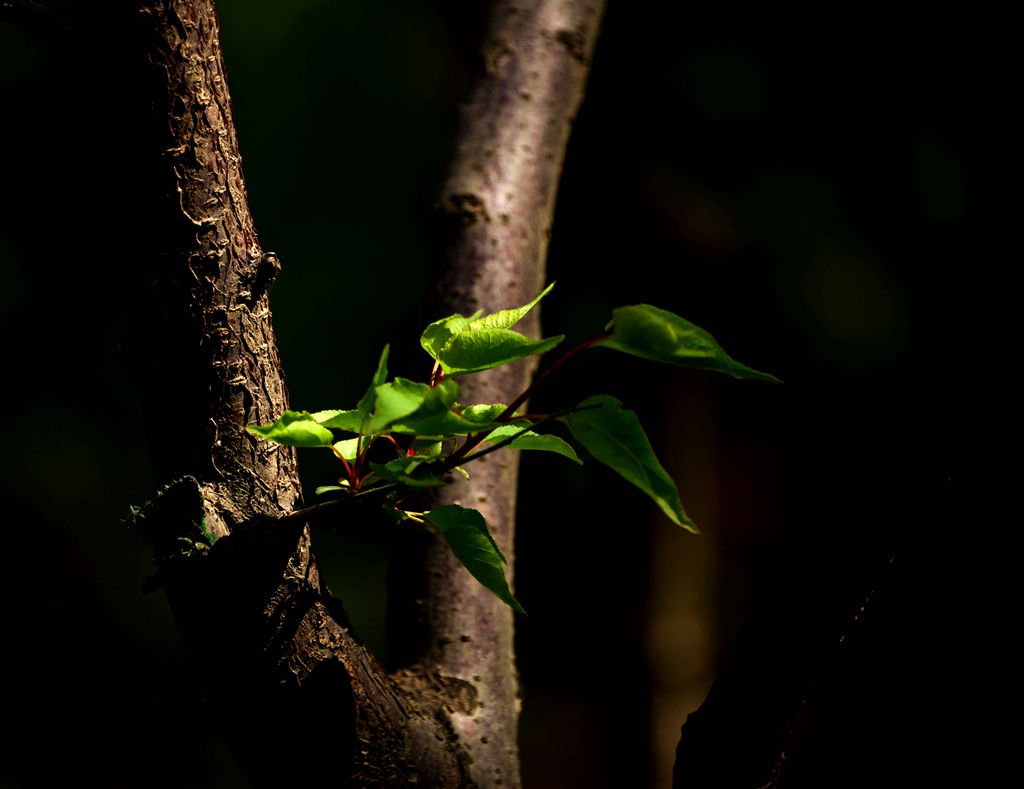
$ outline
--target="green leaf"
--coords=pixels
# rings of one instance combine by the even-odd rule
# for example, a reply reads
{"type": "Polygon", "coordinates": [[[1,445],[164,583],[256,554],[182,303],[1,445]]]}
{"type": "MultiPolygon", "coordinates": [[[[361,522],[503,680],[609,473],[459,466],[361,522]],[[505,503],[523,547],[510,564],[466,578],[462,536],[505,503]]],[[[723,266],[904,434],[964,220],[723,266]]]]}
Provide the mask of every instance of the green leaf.
{"type": "Polygon", "coordinates": [[[478,511],[456,505],[446,505],[427,512],[426,517],[444,534],[454,555],[478,581],[513,609],[525,614],[525,611],[510,591],[502,565],[507,562],[490,533],[483,517],[478,511]]]}
{"type": "Polygon", "coordinates": [[[336,485],[326,485],[324,486],[318,486],[315,490],[315,494],[319,496],[327,493],[350,490],[348,487],[336,485]]]}
{"type": "Polygon", "coordinates": [[[564,335],[540,340],[533,340],[515,331],[497,328],[481,328],[476,330],[464,332],[455,336],[446,344],[437,357],[446,374],[453,376],[465,375],[491,369],[533,355],[545,353],[555,347],[564,339],[564,335]]]}
{"type": "Polygon", "coordinates": [[[467,419],[452,409],[444,412],[432,414],[426,413],[418,413],[391,426],[392,432],[417,435],[435,439],[440,439],[467,435],[484,431],[498,427],[499,423],[491,421],[486,422],[467,419]]]}
{"type": "Polygon", "coordinates": [[[447,437],[465,435],[485,429],[478,423],[463,418],[449,408],[443,411],[430,412],[429,408],[425,408],[391,426],[392,432],[433,437],[447,437]]]}
{"type": "Polygon", "coordinates": [[[599,343],[605,347],[654,361],[727,373],[735,377],[779,382],[778,378],[746,366],[736,361],[725,352],[711,334],[673,313],[648,305],[641,304],[617,308],[613,311],[612,336],[599,343]]]}
{"type": "Polygon", "coordinates": [[[458,393],[457,386],[452,382],[443,382],[442,386],[432,388],[426,384],[415,382],[399,377],[393,382],[375,387],[376,399],[373,413],[364,428],[366,434],[379,434],[394,423],[415,413],[429,401],[436,407],[446,398],[450,401],[448,407],[455,402],[458,393]],[[445,388],[444,383],[450,384],[445,388]]]}
{"type": "Polygon", "coordinates": [[[309,414],[313,421],[322,425],[326,428],[334,428],[338,430],[347,430],[353,433],[357,433],[359,429],[359,422],[361,418],[358,411],[345,411],[335,409],[324,411],[315,411],[309,414]]]}
{"type": "Polygon", "coordinates": [[[464,417],[470,421],[480,425],[487,425],[493,423],[508,407],[504,404],[475,404],[466,406],[459,406],[464,417]]]}
{"type": "Polygon", "coordinates": [[[598,395],[582,401],[581,406],[600,406],[566,415],[565,420],[572,434],[594,458],[608,466],[651,497],[668,517],[679,525],[695,533],[699,531],[686,514],[681,503],[676,485],[656,458],[650,443],[634,411],[623,409],[620,401],[608,395],[598,395]]]}
{"type": "Polygon", "coordinates": [[[529,303],[521,307],[504,310],[482,317],[475,317],[470,320],[470,330],[476,330],[482,328],[490,328],[509,329],[513,326],[534,308],[553,288],[556,283],[551,283],[529,303]]]}
{"type": "Polygon", "coordinates": [[[348,410],[327,410],[316,412],[311,415],[313,419],[324,427],[358,433],[362,431],[368,417],[373,411],[376,404],[377,393],[376,388],[385,384],[387,376],[387,364],[389,353],[389,346],[385,345],[369,388],[361,399],[356,409],[348,410]]]}
{"type": "Polygon", "coordinates": [[[507,408],[501,404],[480,404],[463,407],[459,406],[450,407],[446,405],[445,410],[431,409],[426,403],[415,414],[391,426],[392,432],[404,433],[435,438],[462,436],[494,429],[500,425],[517,424],[528,424],[522,420],[499,423],[493,420],[507,408]]]}
{"type": "Polygon", "coordinates": [[[355,433],[359,432],[359,429],[362,422],[363,416],[358,410],[326,410],[313,413],[312,418],[324,427],[342,430],[355,433]]]}
{"type": "Polygon", "coordinates": [[[370,462],[370,466],[377,475],[390,482],[399,483],[415,487],[423,487],[440,486],[446,483],[428,471],[423,458],[399,458],[384,464],[370,462]]]}
{"type": "Polygon", "coordinates": [[[336,455],[343,458],[347,461],[354,461],[360,448],[359,444],[361,443],[364,450],[372,438],[368,436],[363,436],[336,442],[331,446],[336,455]]]}
{"type": "MultiPolygon", "coordinates": [[[[405,433],[419,435],[445,435],[451,433],[472,432],[472,424],[461,419],[451,411],[458,396],[459,386],[455,381],[444,380],[434,387],[423,384],[413,384],[419,403],[415,409],[397,419],[386,419],[391,432],[405,433]]],[[[375,426],[381,418],[379,407],[372,420],[375,426]]],[[[406,393],[412,393],[414,389],[408,388],[406,393]]]]}
{"type": "MultiPolygon", "coordinates": [[[[577,463],[583,464],[572,446],[558,436],[550,434],[539,434],[532,431],[528,431],[518,436],[504,446],[520,450],[536,450],[552,452],[563,456],[577,463]]],[[[521,433],[524,428],[514,425],[503,425],[490,432],[484,440],[490,443],[495,444],[521,433]]]]}
{"type": "MultiPolygon", "coordinates": [[[[430,323],[421,336],[421,345],[433,358],[437,359],[445,346],[453,337],[469,328],[470,320],[460,315],[454,315],[430,323]]],[[[480,312],[475,315],[479,316],[480,312]]]]}
{"type": "Polygon", "coordinates": [[[387,364],[389,353],[389,345],[385,345],[379,360],[378,365],[370,385],[363,397],[358,404],[356,409],[363,418],[367,417],[373,410],[376,402],[376,388],[385,384],[387,379],[387,364]]]}
{"type": "Polygon", "coordinates": [[[250,426],[246,428],[248,432],[274,442],[291,446],[302,447],[309,447],[330,446],[333,440],[330,431],[317,422],[309,412],[285,411],[277,421],[270,425],[250,426]]]}
{"type": "Polygon", "coordinates": [[[436,459],[441,455],[443,446],[441,441],[437,441],[430,439],[416,439],[413,443],[414,457],[430,460],[436,459]]]}
{"type": "Polygon", "coordinates": [[[447,375],[458,376],[490,369],[532,355],[546,352],[557,345],[564,337],[533,340],[518,332],[511,331],[511,327],[524,317],[554,287],[553,283],[527,304],[521,307],[501,311],[482,317],[479,311],[469,318],[453,315],[430,324],[421,337],[421,345],[441,366],[447,375]]]}

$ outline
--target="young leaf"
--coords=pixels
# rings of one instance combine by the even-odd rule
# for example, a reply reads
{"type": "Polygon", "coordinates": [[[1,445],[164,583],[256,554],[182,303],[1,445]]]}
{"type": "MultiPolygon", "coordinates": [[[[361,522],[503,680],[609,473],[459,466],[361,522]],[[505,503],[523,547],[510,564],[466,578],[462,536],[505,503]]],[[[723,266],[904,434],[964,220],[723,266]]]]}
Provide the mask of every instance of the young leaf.
{"type": "Polygon", "coordinates": [[[623,409],[620,401],[608,395],[599,395],[584,400],[580,406],[597,405],[601,407],[571,413],[564,418],[573,435],[594,458],[608,466],[651,497],[672,521],[697,534],[698,529],[685,513],[675,484],[656,458],[650,443],[634,411],[623,409]]]}
{"type": "Polygon", "coordinates": [[[390,482],[399,483],[415,487],[428,487],[444,485],[445,482],[426,470],[422,458],[399,458],[384,464],[370,462],[370,466],[377,475],[390,482]]]}
{"type": "Polygon", "coordinates": [[[299,412],[285,411],[277,421],[269,425],[255,425],[246,427],[248,432],[274,442],[291,446],[302,447],[309,447],[330,446],[333,440],[330,431],[317,422],[312,415],[304,411],[299,412]]]}
{"type": "Polygon", "coordinates": [[[521,307],[501,311],[482,317],[479,311],[468,318],[458,315],[449,316],[429,325],[421,337],[421,345],[441,366],[445,373],[452,376],[464,375],[489,369],[532,355],[546,352],[557,345],[563,338],[559,337],[536,341],[510,329],[524,317],[553,288],[553,283],[527,304],[521,307]]]}
{"type": "Polygon", "coordinates": [[[385,384],[387,379],[387,364],[389,353],[389,345],[385,345],[379,360],[378,365],[370,385],[358,404],[356,409],[363,418],[369,415],[373,410],[376,400],[376,388],[385,384]]]}
{"type": "Polygon", "coordinates": [[[456,335],[449,340],[436,357],[447,375],[458,376],[484,371],[533,355],[545,353],[555,347],[564,339],[564,335],[540,340],[533,340],[515,331],[498,328],[480,328],[456,335]]]}
{"type": "Polygon", "coordinates": [[[327,493],[350,490],[347,486],[331,485],[326,485],[324,486],[318,486],[315,490],[315,494],[319,496],[327,493]]]}
{"type": "Polygon", "coordinates": [[[324,427],[337,429],[357,433],[363,420],[363,415],[357,410],[326,410],[313,413],[311,417],[324,427]]]}
{"type": "Polygon", "coordinates": [[[478,311],[470,320],[460,315],[452,315],[429,324],[421,336],[421,345],[433,358],[438,359],[441,352],[446,345],[453,337],[462,332],[468,330],[471,319],[479,316],[482,312],[478,311]]]}
{"type": "Polygon", "coordinates": [[[483,517],[478,511],[456,505],[445,505],[425,513],[427,519],[431,522],[444,534],[454,555],[479,582],[516,611],[526,613],[508,587],[502,565],[507,562],[490,533],[483,517]]]}
{"type": "Polygon", "coordinates": [[[553,288],[555,283],[551,283],[529,303],[521,307],[504,310],[482,317],[475,316],[469,321],[471,330],[482,328],[490,328],[509,329],[513,326],[534,308],[553,288]]]}
{"type": "Polygon", "coordinates": [[[354,461],[358,454],[360,448],[365,449],[373,439],[369,435],[335,442],[331,447],[336,456],[347,461],[354,461]],[[361,441],[362,447],[358,446],[361,441]]]}
{"type": "Polygon", "coordinates": [[[482,426],[478,423],[466,419],[453,411],[449,407],[441,411],[432,411],[428,408],[422,408],[412,415],[391,426],[392,432],[416,435],[437,437],[466,435],[486,429],[487,425],[482,426]]]}
{"type": "Polygon", "coordinates": [[[373,413],[363,428],[366,434],[379,434],[397,422],[418,413],[437,413],[450,409],[458,395],[458,385],[451,381],[445,381],[435,387],[398,377],[395,381],[375,387],[376,399],[373,413]]]}
{"type": "Polygon", "coordinates": [[[413,443],[414,456],[423,459],[432,460],[440,457],[443,448],[442,442],[430,439],[416,439],[413,443]]]}
{"type": "MultiPolygon", "coordinates": [[[[561,438],[551,434],[539,434],[532,431],[528,431],[518,436],[504,446],[520,450],[536,450],[552,452],[563,456],[581,465],[582,461],[578,456],[573,447],[561,438]]],[[[521,433],[523,427],[515,425],[502,425],[489,433],[484,440],[489,443],[495,444],[521,433]]]]}
{"type": "Polygon", "coordinates": [[[601,342],[602,346],[650,360],[682,366],[705,369],[726,373],[735,377],[780,382],[775,376],[755,370],[734,360],[724,351],[711,334],[673,313],[648,305],[641,304],[617,308],[613,312],[612,335],[601,342]]]}
{"type": "Polygon", "coordinates": [[[474,404],[466,406],[460,406],[460,410],[466,419],[479,425],[486,425],[494,422],[494,420],[506,410],[507,405],[498,403],[500,404],[474,404]]]}
{"type": "Polygon", "coordinates": [[[324,427],[358,433],[362,430],[370,413],[374,410],[376,402],[376,388],[385,384],[387,376],[387,363],[389,352],[389,345],[385,345],[379,360],[377,368],[369,387],[356,408],[351,410],[325,410],[313,413],[311,417],[324,427]]]}
{"type": "MultiPolygon", "coordinates": [[[[489,430],[505,424],[527,424],[521,420],[498,423],[493,420],[504,411],[506,406],[500,404],[472,405],[463,408],[449,405],[446,398],[436,404],[426,400],[423,406],[412,415],[394,424],[390,428],[392,432],[403,433],[431,437],[447,437],[462,436],[489,430]]],[[[444,381],[435,390],[450,382],[444,381]]]]}

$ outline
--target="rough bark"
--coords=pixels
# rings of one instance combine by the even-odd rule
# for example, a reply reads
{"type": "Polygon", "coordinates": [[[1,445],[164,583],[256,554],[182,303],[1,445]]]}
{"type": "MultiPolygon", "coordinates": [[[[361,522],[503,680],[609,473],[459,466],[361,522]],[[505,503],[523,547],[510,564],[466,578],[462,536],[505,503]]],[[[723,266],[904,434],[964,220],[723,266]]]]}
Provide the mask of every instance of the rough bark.
{"type": "MultiPolygon", "coordinates": [[[[439,218],[445,238],[445,259],[436,308],[437,315],[491,311],[527,302],[544,287],[545,262],[558,182],[571,126],[582,96],[603,5],[599,0],[507,0],[495,4],[482,53],[484,69],[463,109],[453,158],[442,192],[439,218]]],[[[396,553],[401,565],[390,617],[392,654],[414,674],[453,677],[472,685],[475,701],[470,711],[451,716],[457,736],[471,758],[469,775],[478,786],[520,785],[516,737],[520,698],[513,655],[513,613],[464,571],[441,540],[423,531],[399,540],[396,553]]],[[[496,453],[473,464],[471,481],[460,481],[441,490],[436,502],[474,507],[482,512],[512,569],[518,461],[515,452],[496,453]]],[[[512,365],[462,381],[461,402],[508,403],[528,387],[536,360],[512,365]]],[[[540,311],[535,309],[516,329],[538,337],[540,311]]]]}
{"type": "Polygon", "coordinates": [[[152,70],[155,184],[162,197],[155,234],[159,247],[141,255],[151,264],[148,300],[137,318],[149,328],[131,337],[129,354],[147,402],[176,417],[176,439],[154,438],[156,468],[166,479],[177,479],[148,508],[139,523],[153,539],[160,578],[213,700],[214,720],[251,778],[260,785],[285,785],[301,776],[363,786],[466,786],[465,755],[453,738],[448,714],[465,708],[465,690],[458,681],[387,674],[349,629],[339,605],[322,592],[307,526],[276,523],[299,503],[300,490],[293,450],[255,440],[243,428],[276,419],[288,404],[266,293],[280,263],[262,250],[248,208],[212,0],[165,0],[138,4],[132,26],[152,70]]]}
{"type": "MultiPolygon", "coordinates": [[[[141,3],[139,13],[151,32],[150,62],[156,69],[159,122],[167,125],[161,154],[164,191],[171,199],[160,257],[165,263],[157,275],[157,290],[163,298],[162,312],[178,334],[163,333],[178,344],[176,356],[192,366],[196,388],[190,400],[198,405],[191,418],[201,420],[182,432],[174,460],[184,465],[179,472],[203,470],[207,530],[219,539],[257,515],[272,516],[292,510],[301,495],[293,450],[256,441],[244,431],[245,425],[275,419],[287,404],[287,393],[271,324],[266,290],[275,273],[276,258],[263,256],[248,206],[212,3],[141,3]]],[[[169,378],[182,372],[172,369],[163,373],[169,378]]]]}

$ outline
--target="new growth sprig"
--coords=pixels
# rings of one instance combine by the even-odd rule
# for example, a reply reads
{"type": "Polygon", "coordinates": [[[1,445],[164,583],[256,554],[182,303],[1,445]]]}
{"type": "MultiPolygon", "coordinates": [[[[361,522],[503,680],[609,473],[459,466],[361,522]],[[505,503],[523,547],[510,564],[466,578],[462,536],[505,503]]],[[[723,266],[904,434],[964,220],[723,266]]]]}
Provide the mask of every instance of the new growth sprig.
{"type": "Polygon", "coordinates": [[[648,495],[674,523],[696,533],[697,529],[683,508],[676,485],[659,462],[635,413],[611,395],[593,395],[575,406],[546,414],[518,413],[519,408],[574,355],[598,346],[654,361],[721,372],[737,377],[771,381],[779,380],[733,360],[708,332],[668,311],[645,304],[619,307],[603,332],[562,354],[510,403],[461,404],[457,378],[486,371],[558,347],[564,336],[533,340],[512,328],[551,291],[553,283],[526,305],[489,314],[453,315],[428,325],[419,342],[435,362],[427,383],[398,377],[388,381],[388,345],[384,348],[368,389],[353,410],[287,411],[274,423],[246,428],[256,436],[288,446],[327,448],[340,460],[342,472],[336,484],[315,489],[322,502],[292,514],[289,518],[304,517],[355,497],[379,495],[383,508],[397,520],[428,524],[444,535],[452,551],[473,576],[513,609],[524,611],[508,587],[503,567],[506,562],[479,511],[450,504],[422,512],[406,509],[403,503],[411,491],[448,484],[454,472],[469,476],[464,467],[499,448],[553,452],[581,464],[574,445],[548,430],[556,424],[564,424],[575,443],[648,495]]]}

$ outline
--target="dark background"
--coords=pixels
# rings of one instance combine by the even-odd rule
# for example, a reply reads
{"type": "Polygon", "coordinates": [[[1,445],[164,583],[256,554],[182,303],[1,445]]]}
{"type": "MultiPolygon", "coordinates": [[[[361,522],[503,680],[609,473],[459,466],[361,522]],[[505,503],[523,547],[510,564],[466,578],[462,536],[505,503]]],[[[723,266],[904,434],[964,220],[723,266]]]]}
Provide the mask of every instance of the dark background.
{"type": "MultiPolygon", "coordinates": [[[[998,346],[1011,301],[1012,160],[1006,118],[1011,57],[1002,20],[974,8],[967,16],[899,15],[858,4],[753,18],[736,8],[686,9],[671,3],[611,2],[570,146],[551,241],[549,274],[559,284],[542,306],[546,330],[579,342],[601,329],[614,306],[645,301],[677,312],[713,332],[734,357],[786,380],[776,386],[653,366],[597,350],[534,400],[535,409],[562,407],[596,391],[615,394],[638,412],[703,536],[686,535],[608,471],[528,454],[523,465],[516,591],[531,616],[518,620],[525,781],[532,787],[665,786],[679,727],[724,667],[718,702],[727,712],[705,748],[725,775],[807,697],[781,786],[905,786],[956,770],[984,774],[987,706],[999,683],[980,681],[978,664],[988,664],[991,601],[975,582],[1009,520],[997,504],[993,454],[1005,444],[1000,392],[1015,364],[998,346]]],[[[148,457],[176,437],[175,414],[153,413],[118,361],[134,284],[147,264],[147,246],[113,249],[133,215],[131,85],[116,52],[92,44],[106,12],[89,12],[67,33],[34,33],[0,20],[1,318],[6,373],[2,489],[6,545],[2,786],[39,786],[72,779],[110,786],[244,786],[220,739],[203,724],[203,686],[217,681],[218,666],[197,665],[185,655],[162,595],[139,590],[150,569],[150,550],[120,519],[155,490],[148,457]]],[[[471,77],[482,16],[463,2],[220,2],[223,42],[251,204],[263,246],[279,253],[285,268],[272,293],[275,324],[294,405],[311,410],[350,406],[359,398],[385,341],[414,353],[430,286],[432,210],[455,128],[455,108],[471,77]]],[[[385,566],[377,535],[357,531],[318,537],[328,581],[370,644],[381,644],[385,566]]],[[[320,484],[331,468],[303,456],[309,484],[320,484]]]]}

